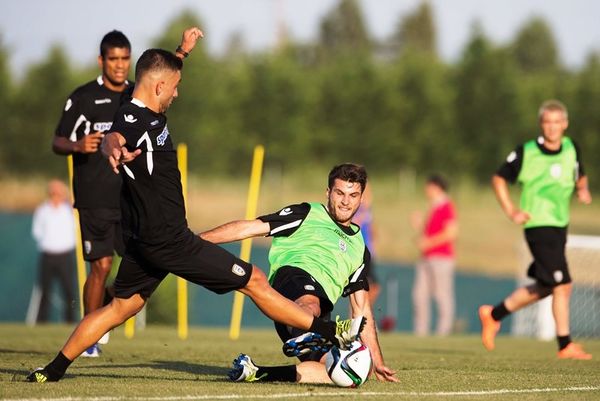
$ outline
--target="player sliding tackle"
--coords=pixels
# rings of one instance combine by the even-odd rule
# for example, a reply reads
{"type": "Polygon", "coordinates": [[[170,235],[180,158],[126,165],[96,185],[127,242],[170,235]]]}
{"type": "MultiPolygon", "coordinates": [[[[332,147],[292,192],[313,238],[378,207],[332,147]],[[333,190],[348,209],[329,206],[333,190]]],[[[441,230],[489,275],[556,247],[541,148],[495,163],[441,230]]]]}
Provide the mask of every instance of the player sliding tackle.
{"type": "MultiPolygon", "coordinates": [[[[305,203],[288,206],[274,213],[262,216],[254,220],[233,221],[201,234],[202,238],[215,243],[224,243],[260,236],[270,236],[274,239],[269,253],[270,266],[269,282],[278,292],[315,317],[329,319],[334,305],[341,296],[349,296],[353,317],[365,316],[367,320],[361,339],[371,351],[375,375],[379,380],[396,382],[395,372],[385,365],[379,344],[368,294],[369,286],[367,279],[370,259],[369,251],[366,247],[359,226],[351,222],[360,205],[368,177],[363,166],[352,164],[343,164],[334,167],[329,174],[326,206],[319,203],[305,203]]],[[[302,362],[298,365],[271,367],[256,366],[248,355],[242,354],[236,358],[229,376],[233,381],[276,381],[325,383],[330,381],[324,366],[324,355],[331,346],[331,342],[317,333],[299,330],[282,323],[275,323],[276,330],[284,344],[283,351],[287,356],[297,356],[302,362]]]]}
{"type": "MultiPolygon", "coordinates": [[[[345,348],[359,335],[363,325],[363,316],[358,316],[352,321],[332,322],[316,318],[293,302],[285,298],[269,286],[265,274],[258,268],[234,256],[220,247],[197,236],[188,228],[176,155],[164,114],[178,94],[178,86],[181,80],[182,60],[171,52],[159,49],[150,49],[143,53],[136,65],[136,84],[131,101],[122,105],[116,114],[111,133],[104,137],[102,151],[123,181],[121,196],[123,232],[126,238],[126,249],[114,283],[115,297],[110,304],[85,316],[55,359],[43,368],[36,369],[27,376],[27,380],[33,382],[59,381],[72,362],[86,349],[97,342],[103,334],[138,313],[163,279],[171,273],[220,294],[236,290],[248,295],[267,316],[286,325],[319,333],[329,341],[345,348]]],[[[194,27],[194,43],[203,33],[194,27]]],[[[186,57],[190,50],[185,49],[179,54],[186,57]]]]}

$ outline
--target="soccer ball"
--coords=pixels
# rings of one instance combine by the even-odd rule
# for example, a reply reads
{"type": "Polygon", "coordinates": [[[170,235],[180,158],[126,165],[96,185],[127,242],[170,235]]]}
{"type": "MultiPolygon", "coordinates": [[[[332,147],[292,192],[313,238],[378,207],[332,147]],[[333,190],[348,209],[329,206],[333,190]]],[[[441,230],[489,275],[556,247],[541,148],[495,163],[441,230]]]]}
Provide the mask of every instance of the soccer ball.
{"type": "Polygon", "coordinates": [[[335,385],[342,387],[357,387],[364,383],[367,379],[371,370],[372,361],[370,352],[367,346],[355,340],[352,344],[349,350],[340,350],[337,346],[332,347],[326,355],[325,363],[327,374],[335,385]]]}

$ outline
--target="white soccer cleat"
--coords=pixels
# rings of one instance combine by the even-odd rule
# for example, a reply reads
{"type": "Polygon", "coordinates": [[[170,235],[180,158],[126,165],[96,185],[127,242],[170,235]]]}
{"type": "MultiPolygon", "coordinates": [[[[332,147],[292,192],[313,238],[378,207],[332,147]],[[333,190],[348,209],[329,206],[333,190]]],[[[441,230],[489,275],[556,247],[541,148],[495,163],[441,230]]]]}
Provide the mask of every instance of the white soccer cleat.
{"type": "Polygon", "coordinates": [[[104,345],[108,343],[109,341],[110,335],[110,331],[106,333],[98,340],[98,344],[104,345]]]}
{"type": "Polygon", "coordinates": [[[83,357],[99,357],[101,352],[100,348],[99,348],[98,344],[94,344],[83,352],[80,356],[83,357]]]}
{"type": "Polygon", "coordinates": [[[258,367],[254,365],[249,355],[244,354],[240,354],[233,362],[233,368],[229,371],[228,376],[230,380],[238,382],[242,381],[251,382],[260,380],[263,376],[259,377],[255,376],[258,371],[258,367]]]}

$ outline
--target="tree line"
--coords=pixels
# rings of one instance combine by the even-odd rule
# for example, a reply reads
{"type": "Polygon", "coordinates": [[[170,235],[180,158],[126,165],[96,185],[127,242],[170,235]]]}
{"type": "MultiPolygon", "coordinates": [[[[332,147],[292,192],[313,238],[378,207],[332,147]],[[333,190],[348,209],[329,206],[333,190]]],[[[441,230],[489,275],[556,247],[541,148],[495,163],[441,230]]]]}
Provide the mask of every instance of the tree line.
{"type": "MultiPolygon", "coordinates": [[[[584,65],[574,69],[563,66],[551,28],[542,18],[535,17],[524,23],[509,43],[495,44],[476,22],[458,60],[447,62],[438,55],[434,10],[427,1],[399,19],[394,33],[384,40],[372,39],[357,0],[341,0],[320,20],[319,33],[314,42],[300,43],[283,33],[276,48],[259,52],[248,52],[240,34],[234,34],[222,55],[210,54],[202,42],[185,62],[179,97],[168,112],[169,128],[176,141],[188,143],[190,151],[189,166],[192,173],[230,175],[246,174],[254,145],[260,143],[266,147],[266,166],[286,171],[300,169],[309,164],[326,166],[348,160],[365,164],[371,173],[388,173],[408,169],[423,175],[435,171],[485,182],[515,145],[538,135],[537,110],[543,99],[560,98],[569,108],[570,125],[568,132],[583,148],[585,168],[592,178],[600,175],[600,159],[592,156],[600,150],[600,115],[595,109],[600,102],[600,55],[591,53],[584,65]]],[[[0,39],[0,114],[4,127],[4,142],[0,149],[0,175],[65,175],[65,159],[52,154],[50,143],[67,96],[76,87],[96,77],[97,67],[74,68],[63,49],[55,45],[44,60],[29,67],[20,80],[13,76],[9,67],[10,53],[0,39]]],[[[152,45],[172,50],[179,42],[183,28],[193,25],[203,26],[201,19],[188,10],[176,17],[152,45]]],[[[133,49],[133,55],[140,55],[143,49],[133,49]]]]}

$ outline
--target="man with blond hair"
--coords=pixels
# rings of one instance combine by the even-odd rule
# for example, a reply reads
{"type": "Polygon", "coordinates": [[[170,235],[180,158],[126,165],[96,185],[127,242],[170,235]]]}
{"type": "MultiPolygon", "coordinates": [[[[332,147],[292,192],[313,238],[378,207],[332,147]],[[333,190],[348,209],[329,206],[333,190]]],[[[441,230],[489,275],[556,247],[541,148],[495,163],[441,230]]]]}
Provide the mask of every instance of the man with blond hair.
{"type": "Polygon", "coordinates": [[[511,313],[553,294],[552,309],[556,327],[559,359],[577,359],[590,360],[592,356],[571,340],[569,322],[569,302],[572,289],[572,283],[565,254],[570,200],[574,190],[582,203],[590,204],[592,200],[588,187],[588,180],[583,168],[579,149],[572,139],[564,135],[568,125],[568,115],[566,107],[558,100],[548,100],[541,105],[538,116],[542,134],[535,140],[531,140],[516,148],[492,178],[492,184],[497,198],[504,212],[515,223],[524,226],[525,235],[533,260],[528,271],[528,276],[534,279],[535,283],[517,289],[496,306],[483,305],[478,309],[482,327],[482,341],[486,349],[491,350],[495,348],[494,340],[502,319],[511,313]],[[510,197],[507,184],[517,181],[522,185],[521,201],[518,207],[514,205],[510,197]]]}

